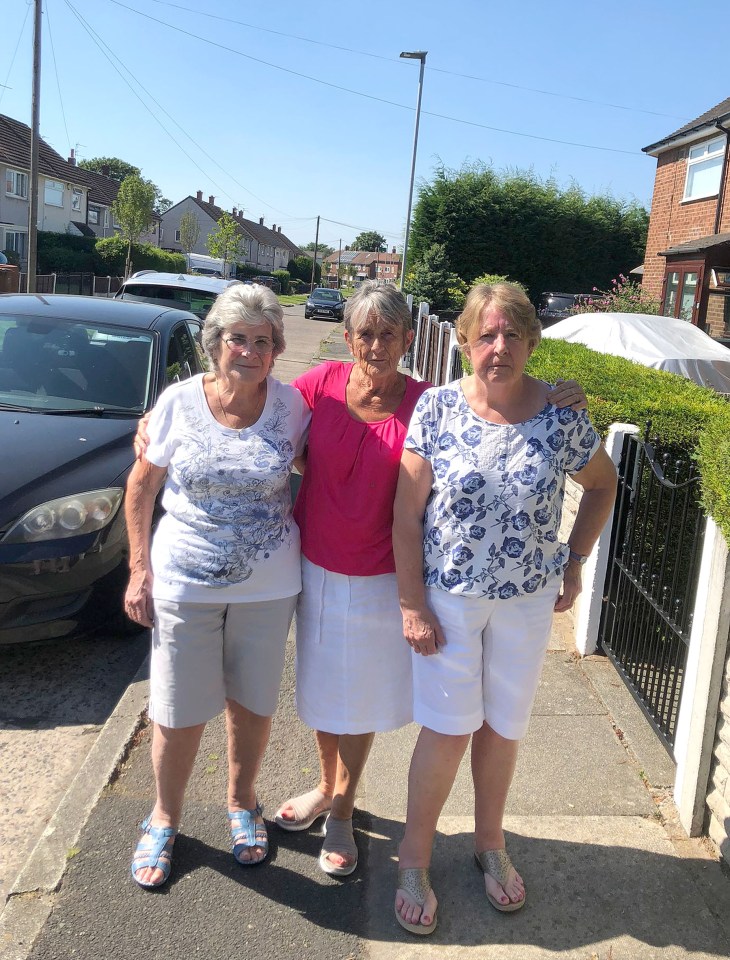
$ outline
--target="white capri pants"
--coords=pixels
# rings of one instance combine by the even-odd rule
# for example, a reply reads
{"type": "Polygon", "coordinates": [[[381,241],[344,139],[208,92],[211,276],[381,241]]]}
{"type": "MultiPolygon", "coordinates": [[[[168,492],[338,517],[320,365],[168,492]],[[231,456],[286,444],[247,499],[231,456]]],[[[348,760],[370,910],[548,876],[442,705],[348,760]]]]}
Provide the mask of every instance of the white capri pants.
{"type": "Polygon", "coordinates": [[[360,734],[393,730],[412,721],[412,694],[411,650],[404,638],[395,574],[355,577],[330,572],[302,557],[302,591],[297,609],[296,624],[297,655],[296,666],[296,702],[299,718],[313,729],[335,734],[360,734]]]}
{"type": "Polygon", "coordinates": [[[150,668],[150,719],[163,726],[181,728],[205,723],[224,710],[226,698],[231,699],[259,716],[271,716],[275,712],[284,662],[286,642],[297,598],[293,596],[269,601],[226,603],[191,603],[156,600],[150,668]]]}
{"type": "Polygon", "coordinates": [[[447,643],[438,653],[426,657],[413,653],[414,695],[414,719],[420,724],[439,733],[461,735],[476,732],[485,722],[505,739],[521,740],[526,734],[551,630],[554,605],[562,580],[556,576],[554,583],[534,594],[496,600],[455,594],[433,587],[427,588],[428,604],[440,622],[447,643]]]}

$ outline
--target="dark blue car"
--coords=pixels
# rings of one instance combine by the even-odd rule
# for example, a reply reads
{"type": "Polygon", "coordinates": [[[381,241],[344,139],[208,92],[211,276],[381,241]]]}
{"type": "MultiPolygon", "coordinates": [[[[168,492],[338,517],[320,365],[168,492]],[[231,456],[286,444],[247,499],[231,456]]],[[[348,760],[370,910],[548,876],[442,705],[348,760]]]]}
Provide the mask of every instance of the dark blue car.
{"type": "Polygon", "coordinates": [[[138,421],[168,384],[203,371],[203,361],[195,340],[201,322],[191,313],[148,304],[59,295],[1,295],[0,300],[0,643],[45,640],[103,626],[125,628],[121,600],[127,576],[127,540],[123,509],[124,485],[135,458],[132,443],[138,421]]]}

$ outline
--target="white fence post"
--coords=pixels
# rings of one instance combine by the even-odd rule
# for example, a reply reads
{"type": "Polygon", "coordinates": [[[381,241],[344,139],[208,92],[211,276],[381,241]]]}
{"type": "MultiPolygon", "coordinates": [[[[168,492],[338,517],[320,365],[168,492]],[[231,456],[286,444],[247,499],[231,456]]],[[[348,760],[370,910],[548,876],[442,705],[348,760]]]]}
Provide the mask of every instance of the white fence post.
{"type": "MultiPolygon", "coordinates": [[[[583,569],[583,589],[578,601],[575,617],[575,642],[578,652],[583,656],[594,653],[597,647],[598,635],[606,576],[608,564],[613,515],[613,510],[601,533],[598,541],[583,569]]],[[[606,450],[617,468],[620,461],[625,434],[635,435],[640,432],[638,427],[634,425],[615,423],[610,426],[606,442],[606,450]]]]}
{"type": "Polygon", "coordinates": [[[730,563],[727,544],[716,523],[707,517],[694,611],[677,720],[674,749],[677,767],[673,793],[682,825],[691,837],[702,833],[709,774],[716,728],[730,614],[730,563]]]}

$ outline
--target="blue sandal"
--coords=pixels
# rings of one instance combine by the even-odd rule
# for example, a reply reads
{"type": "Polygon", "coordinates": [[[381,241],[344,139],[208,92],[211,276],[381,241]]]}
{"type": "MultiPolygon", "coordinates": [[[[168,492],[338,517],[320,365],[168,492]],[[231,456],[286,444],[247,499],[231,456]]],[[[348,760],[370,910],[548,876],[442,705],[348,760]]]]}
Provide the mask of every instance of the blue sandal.
{"type": "Polygon", "coordinates": [[[234,858],[241,866],[253,866],[261,863],[267,858],[269,845],[267,829],[264,823],[257,824],[254,817],[263,815],[263,807],[258,802],[254,810],[240,810],[228,813],[232,842],[232,850],[234,858]],[[258,846],[264,849],[263,855],[254,860],[241,858],[242,851],[258,846]]]}
{"type": "Polygon", "coordinates": [[[139,825],[143,834],[138,843],[135,851],[131,867],[132,877],[138,885],[144,888],[157,888],[162,886],[169,878],[171,870],[173,841],[178,833],[178,829],[173,827],[156,827],[150,825],[151,814],[139,825]],[[162,871],[164,877],[156,883],[142,881],[136,875],[138,871],[147,867],[156,868],[162,871]]]}

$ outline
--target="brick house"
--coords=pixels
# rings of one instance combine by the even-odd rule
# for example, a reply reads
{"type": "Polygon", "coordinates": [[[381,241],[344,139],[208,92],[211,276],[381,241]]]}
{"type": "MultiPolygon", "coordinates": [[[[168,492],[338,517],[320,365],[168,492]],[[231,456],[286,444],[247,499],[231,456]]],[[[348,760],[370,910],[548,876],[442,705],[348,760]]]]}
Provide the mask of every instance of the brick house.
{"type": "Polygon", "coordinates": [[[338,267],[344,268],[348,279],[359,281],[370,280],[394,284],[399,280],[402,257],[393,247],[392,252],[346,251],[335,251],[323,260],[323,270],[329,283],[335,283],[337,279],[338,267]]]}
{"type": "Polygon", "coordinates": [[[694,120],[642,150],[657,159],[657,166],[644,265],[643,286],[647,292],[661,300],[663,314],[689,320],[714,337],[730,337],[730,135],[730,97],[694,120]]]}

